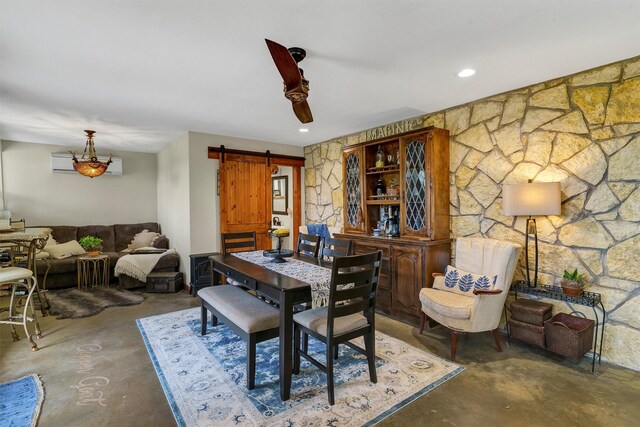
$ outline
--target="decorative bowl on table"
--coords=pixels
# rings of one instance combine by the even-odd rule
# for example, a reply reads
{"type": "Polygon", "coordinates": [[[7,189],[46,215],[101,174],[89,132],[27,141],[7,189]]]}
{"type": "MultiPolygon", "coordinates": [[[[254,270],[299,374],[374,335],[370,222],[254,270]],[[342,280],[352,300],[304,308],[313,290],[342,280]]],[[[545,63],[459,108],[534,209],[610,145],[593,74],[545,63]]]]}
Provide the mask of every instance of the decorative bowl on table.
{"type": "Polygon", "coordinates": [[[272,229],[268,230],[268,234],[272,237],[277,238],[276,245],[276,249],[266,250],[263,252],[263,256],[267,257],[272,258],[271,262],[276,263],[282,263],[287,261],[284,258],[293,256],[293,251],[286,249],[282,249],[282,238],[289,236],[289,230],[283,228],[281,229],[272,229]]]}

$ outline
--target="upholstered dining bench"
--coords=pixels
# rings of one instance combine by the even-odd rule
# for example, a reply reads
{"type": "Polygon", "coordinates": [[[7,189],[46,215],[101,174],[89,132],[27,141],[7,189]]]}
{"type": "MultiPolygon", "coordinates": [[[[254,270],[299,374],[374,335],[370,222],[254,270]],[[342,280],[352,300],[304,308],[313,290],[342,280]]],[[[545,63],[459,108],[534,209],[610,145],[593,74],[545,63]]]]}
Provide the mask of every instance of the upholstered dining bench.
{"type": "Polygon", "coordinates": [[[206,335],[207,321],[208,312],[211,312],[211,325],[216,327],[219,319],[247,342],[247,387],[250,391],[255,387],[256,344],[279,336],[279,313],[278,309],[248,293],[241,288],[231,285],[218,285],[205,288],[198,291],[198,295],[201,299],[201,335],[206,335]]]}

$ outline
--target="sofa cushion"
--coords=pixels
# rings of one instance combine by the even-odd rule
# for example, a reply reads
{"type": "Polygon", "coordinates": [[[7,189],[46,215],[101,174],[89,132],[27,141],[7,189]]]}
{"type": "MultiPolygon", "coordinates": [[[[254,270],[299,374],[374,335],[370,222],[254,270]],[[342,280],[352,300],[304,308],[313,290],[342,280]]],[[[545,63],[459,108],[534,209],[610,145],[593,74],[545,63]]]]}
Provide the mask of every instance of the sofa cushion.
{"type": "Polygon", "coordinates": [[[88,226],[82,226],[78,227],[78,239],[87,236],[94,236],[102,239],[102,250],[106,252],[115,252],[115,237],[114,226],[110,225],[90,225],[88,226]]]}
{"type": "Polygon", "coordinates": [[[133,239],[135,235],[145,229],[146,229],[152,232],[161,232],[158,223],[150,222],[145,223],[131,224],[114,224],[115,238],[115,250],[120,252],[126,248],[133,239]]]}
{"type": "Polygon", "coordinates": [[[119,252],[106,252],[102,251],[101,255],[105,255],[109,257],[110,264],[110,268],[113,269],[118,259],[123,256],[127,254],[119,252]]]}
{"type": "Polygon", "coordinates": [[[77,232],[78,228],[77,226],[51,226],[52,231],[51,236],[59,243],[64,243],[73,240],[78,240],[77,232]]]}
{"type": "MultiPolygon", "coordinates": [[[[53,274],[64,273],[76,273],[76,262],[77,256],[73,256],[68,258],[62,259],[58,259],[51,262],[51,266],[48,273],[49,275],[53,274]]],[[[39,274],[43,274],[46,271],[47,267],[46,263],[43,261],[38,261],[37,268],[39,274]]]]}

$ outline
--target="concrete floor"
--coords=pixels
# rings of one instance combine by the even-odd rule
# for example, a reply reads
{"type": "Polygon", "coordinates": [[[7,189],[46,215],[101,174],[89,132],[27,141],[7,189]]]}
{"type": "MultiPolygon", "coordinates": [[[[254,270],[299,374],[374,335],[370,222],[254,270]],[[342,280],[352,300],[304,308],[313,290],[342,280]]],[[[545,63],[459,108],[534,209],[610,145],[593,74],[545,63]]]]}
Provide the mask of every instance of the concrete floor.
{"type": "MultiPolygon", "coordinates": [[[[0,383],[38,372],[44,385],[45,396],[39,426],[168,426],[176,425],[134,320],[139,318],[198,306],[198,300],[181,293],[176,294],[147,294],[148,298],[138,306],[110,308],[93,317],[82,319],[58,320],[51,316],[39,319],[45,336],[38,343],[40,351],[32,353],[26,340],[12,342],[8,326],[0,327],[0,383]]],[[[637,426],[640,415],[640,373],[606,364],[599,366],[595,377],[588,372],[590,365],[584,360],[579,365],[525,345],[513,343],[502,353],[496,352],[489,333],[464,336],[459,342],[458,362],[466,367],[465,371],[381,422],[380,426],[412,425],[497,426],[579,425],[602,426],[637,426]]],[[[377,320],[378,330],[442,357],[447,357],[450,343],[448,333],[442,328],[435,328],[421,336],[416,328],[378,315],[377,320]]]]}

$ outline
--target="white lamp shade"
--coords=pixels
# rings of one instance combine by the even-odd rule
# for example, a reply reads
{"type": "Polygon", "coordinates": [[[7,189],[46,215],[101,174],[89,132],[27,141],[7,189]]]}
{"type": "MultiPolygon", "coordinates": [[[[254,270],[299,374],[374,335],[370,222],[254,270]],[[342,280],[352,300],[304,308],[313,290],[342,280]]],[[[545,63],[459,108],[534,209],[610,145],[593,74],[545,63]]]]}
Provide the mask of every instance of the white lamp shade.
{"type": "Polygon", "coordinates": [[[520,216],[559,215],[561,212],[561,195],[559,182],[544,183],[536,182],[537,183],[508,184],[503,186],[503,214],[509,216],[520,216]]]}

